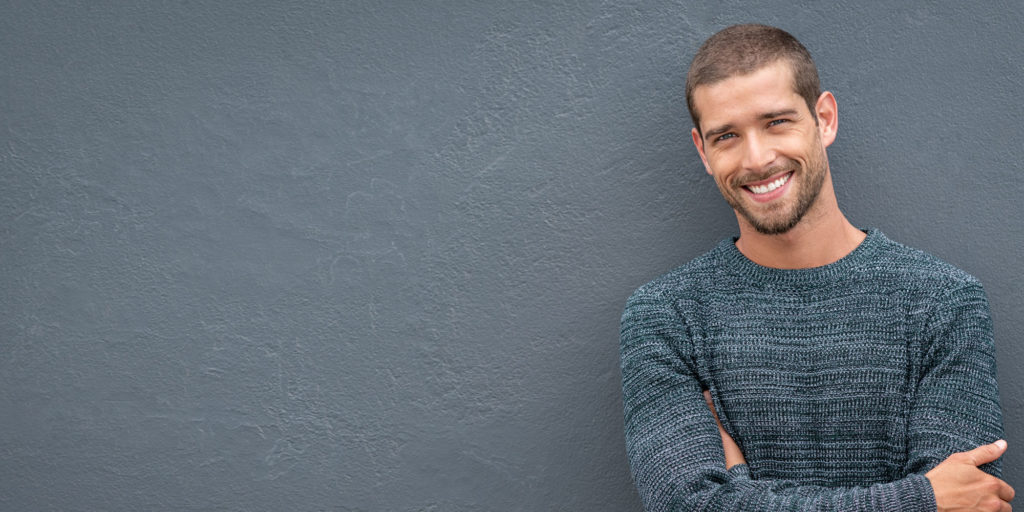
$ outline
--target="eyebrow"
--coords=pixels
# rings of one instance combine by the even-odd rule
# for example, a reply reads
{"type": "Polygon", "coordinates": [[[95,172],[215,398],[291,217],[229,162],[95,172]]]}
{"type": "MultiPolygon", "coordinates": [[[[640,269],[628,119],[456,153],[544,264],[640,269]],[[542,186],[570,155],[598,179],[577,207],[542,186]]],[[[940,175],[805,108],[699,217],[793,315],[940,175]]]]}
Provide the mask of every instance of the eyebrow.
{"type": "MultiPolygon", "coordinates": [[[[783,110],[775,111],[764,113],[757,117],[760,119],[773,119],[779,117],[790,116],[794,116],[798,115],[798,111],[795,109],[787,109],[783,110]]],[[[732,130],[734,128],[730,123],[722,126],[709,130],[704,133],[704,139],[709,140],[716,136],[732,130]]]]}
{"type": "Polygon", "coordinates": [[[786,116],[794,116],[798,114],[798,111],[795,109],[787,109],[783,110],[765,113],[760,116],[761,119],[769,119],[786,116]]]}
{"type": "Polygon", "coordinates": [[[722,126],[711,130],[709,130],[704,133],[704,137],[705,141],[710,140],[718,135],[725,133],[732,130],[732,125],[727,125],[722,126]]]}

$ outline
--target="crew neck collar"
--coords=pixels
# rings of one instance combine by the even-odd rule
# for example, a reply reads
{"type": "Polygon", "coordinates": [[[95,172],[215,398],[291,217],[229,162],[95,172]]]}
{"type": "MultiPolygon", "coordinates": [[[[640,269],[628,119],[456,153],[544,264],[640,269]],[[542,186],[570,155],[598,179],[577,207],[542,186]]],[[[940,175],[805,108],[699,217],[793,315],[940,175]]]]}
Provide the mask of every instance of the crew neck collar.
{"type": "Polygon", "coordinates": [[[823,266],[797,269],[782,269],[763,266],[754,262],[741,253],[735,243],[739,237],[734,237],[721,241],[717,249],[724,264],[730,271],[758,281],[769,283],[810,284],[833,280],[849,276],[851,271],[869,261],[872,257],[888,240],[882,232],[876,229],[863,230],[867,235],[863,241],[848,254],[836,261],[823,266]]]}

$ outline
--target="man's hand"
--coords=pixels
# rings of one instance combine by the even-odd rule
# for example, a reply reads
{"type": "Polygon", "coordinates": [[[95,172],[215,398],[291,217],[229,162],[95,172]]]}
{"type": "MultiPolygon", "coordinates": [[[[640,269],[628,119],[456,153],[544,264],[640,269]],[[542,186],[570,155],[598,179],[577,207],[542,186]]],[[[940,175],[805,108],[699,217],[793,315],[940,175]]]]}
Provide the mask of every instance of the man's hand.
{"type": "Polygon", "coordinates": [[[977,466],[994,461],[1004,454],[1007,446],[1006,441],[1000,440],[994,443],[982,446],[966,452],[954,453],[926,474],[933,488],[939,512],[954,511],[994,511],[1007,512],[1011,511],[1010,503],[1015,493],[1013,488],[1001,480],[980,470],[977,466]]]}
{"type": "Polygon", "coordinates": [[[716,422],[720,435],[722,439],[723,447],[725,453],[726,465],[727,470],[733,466],[739,464],[746,464],[745,459],[739,447],[731,437],[725,430],[717,416],[709,390],[704,390],[703,393],[707,404],[716,422]]]}

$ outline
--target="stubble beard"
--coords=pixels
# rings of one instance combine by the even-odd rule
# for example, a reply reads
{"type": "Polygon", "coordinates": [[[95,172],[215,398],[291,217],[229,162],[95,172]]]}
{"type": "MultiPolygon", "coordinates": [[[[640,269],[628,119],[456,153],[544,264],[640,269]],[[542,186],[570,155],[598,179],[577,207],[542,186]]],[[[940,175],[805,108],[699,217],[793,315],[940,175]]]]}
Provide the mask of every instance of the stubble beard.
{"type": "Polygon", "coordinates": [[[740,214],[758,233],[766,235],[776,235],[788,232],[800,222],[816,201],[824,184],[827,164],[823,151],[819,149],[818,155],[808,160],[808,166],[801,171],[798,163],[790,161],[788,165],[774,167],[767,170],[762,177],[746,181],[750,183],[784,172],[794,171],[789,180],[800,177],[798,194],[794,202],[771,205],[766,212],[756,214],[749,209],[741,198],[747,192],[738,185],[732,190],[722,190],[723,195],[732,208],[740,214]]]}

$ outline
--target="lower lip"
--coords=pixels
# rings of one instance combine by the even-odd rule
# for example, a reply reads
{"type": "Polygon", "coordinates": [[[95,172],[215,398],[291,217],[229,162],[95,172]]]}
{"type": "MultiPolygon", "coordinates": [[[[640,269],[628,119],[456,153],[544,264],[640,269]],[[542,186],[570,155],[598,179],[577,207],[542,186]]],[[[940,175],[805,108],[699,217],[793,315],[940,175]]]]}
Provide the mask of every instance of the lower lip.
{"type": "Polygon", "coordinates": [[[750,196],[754,201],[763,203],[765,202],[769,202],[778,198],[785,194],[793,180],[792,171],[789,177],[785,183],[772,191],[762,194],[757,194],[745,187],[743,187],[744,192],[750,196]]]}

